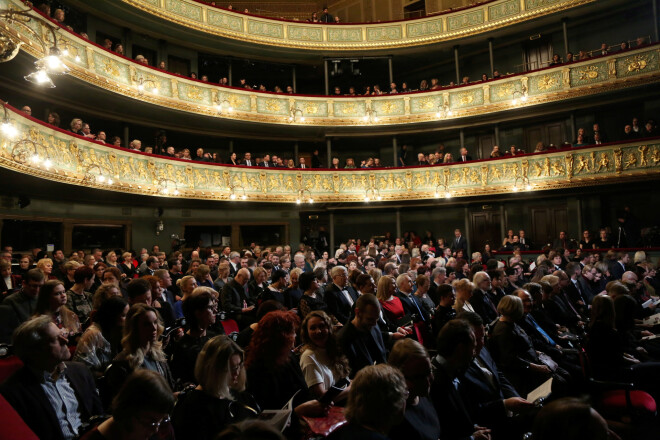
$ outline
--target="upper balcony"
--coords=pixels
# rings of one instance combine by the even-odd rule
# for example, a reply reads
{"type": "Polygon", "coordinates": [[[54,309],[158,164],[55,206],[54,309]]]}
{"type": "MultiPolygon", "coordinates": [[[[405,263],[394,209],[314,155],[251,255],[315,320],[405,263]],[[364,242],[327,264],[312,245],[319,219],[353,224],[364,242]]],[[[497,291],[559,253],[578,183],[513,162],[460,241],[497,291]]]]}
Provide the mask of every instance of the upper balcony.
{"type": "MultiPolygon", "coordinates": [[[[338,96],[288,95],[224,87],[183,77],[140,64],[106,50],[68,31],[59,31],[58,46],[66,51],[65,59],[73,76],[115,96],[128,98],[148,107],[154,105],[171,110],[220,120],[230,129],[229,125],[245,129],[248,123],[262,126],[275,125],[286,131],[317,131],[320,127],[335,133],[373,133],[387,126],[401,130],[420,129],[431,126],[465,123],[466,118],[481,117],[509,111],[524,111],[550,105],[564,106],[567,99],[580,99],[647,84],[657,83],[660,78],[660,55],[657,44],[577,62],[463,86],[449,87],[434,91],[380,96],[338,96]]],[[[21,48],[33,56],[43,58],[45,49],[34,35],[52,39],[45,26],[34,20],[27,23],[34,34],[17,25],[6,26],[5,31],[24,44],[21,48]]],[[[80,88],[79,82],[67,80],[69,88],[80,88]]],[[[64,78],[57,78],[56,82],[65,82],[64,78]]]]}
{"type": "MultiPolygon", "coordinates": [[[[422,50],[441,43],[454,42],[470,37],[482,38],[499,30],[520,26],[532,29],[543,20],[557,20],[551,16],[561,12],[566,16],[576,16],[597,11],[603,1],[589,0],[494,0],[458,10],[417,19],[372,23],[321,24],[268,18],[220,8],[195,0],[125,0],[94,2],[70,0],[70,4],[80,10],[118,24],[135,28],[152,36],[189,43],[196,48],[206,47],[208,51],[221,50],[249,56],[264,56],[264,46],[269,46],[267,55],[294,59],[317,58],[320,54],[338,56],[392,53],[397,49],[422,50]]],[[[610,0],[608,6],[622,2],[610,0]]]]}

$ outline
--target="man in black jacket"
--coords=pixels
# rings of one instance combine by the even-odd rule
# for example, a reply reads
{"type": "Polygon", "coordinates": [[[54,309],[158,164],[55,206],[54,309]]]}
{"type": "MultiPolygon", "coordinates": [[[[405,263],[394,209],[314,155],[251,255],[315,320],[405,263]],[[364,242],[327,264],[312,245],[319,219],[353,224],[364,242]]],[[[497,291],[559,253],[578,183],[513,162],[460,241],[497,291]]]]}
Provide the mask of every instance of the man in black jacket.
{"type": "Polygon", "coordinates": [[[24,323],[15,331],[13,341],[16,354],[25,365],[0,386],[0,393],[11,405],[40,440],[66,440],[78,437],[82,432],[83,427],[90,417],[102,413],[101,403],[96,391],[93,377],[89,371],[82,363],[66,362],[70,357],[67,341],[49,316],[42,315],[24,323]]]}
{"type": "Polygon", "coordinates": [[[324,299],[328,307],[328,313],[336,317],[338,321],[344,325],[348,322],[354,304],[358,298],[353,289],[347,289],[348,273],[345,267],[341,266],[334,266],[331,271],[332,283],[327,284],[324,294],[324,299]]]}

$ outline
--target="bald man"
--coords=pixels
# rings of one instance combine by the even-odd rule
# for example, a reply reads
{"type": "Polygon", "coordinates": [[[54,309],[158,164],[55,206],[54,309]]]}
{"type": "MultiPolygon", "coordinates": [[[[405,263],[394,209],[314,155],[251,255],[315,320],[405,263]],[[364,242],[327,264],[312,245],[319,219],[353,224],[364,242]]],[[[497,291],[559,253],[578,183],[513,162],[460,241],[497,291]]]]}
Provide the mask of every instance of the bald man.
{"type": "Polygon", "coordinates": [[[237,272],[233,279],[226,284],[222,289],[221,298],[222,309],[227,312],[230,318],[236,320],[241,330],[246,327],[255,322],[255,311],[254,313],[255,304],[254,300],[247,295],[244,288],[250,278],[250,271],[246,268],[240,268],[237,272]]]}

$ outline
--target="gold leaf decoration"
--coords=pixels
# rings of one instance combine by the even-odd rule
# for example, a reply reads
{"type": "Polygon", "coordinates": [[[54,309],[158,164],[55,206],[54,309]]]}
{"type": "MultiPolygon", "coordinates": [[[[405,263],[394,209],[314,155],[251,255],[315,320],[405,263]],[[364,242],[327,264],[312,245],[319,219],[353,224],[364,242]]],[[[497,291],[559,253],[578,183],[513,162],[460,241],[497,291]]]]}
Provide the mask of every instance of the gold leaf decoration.
{"type": "Polygon", "coordinates": [[[419,108],[423,110],[428,110],[433,108],[433,100],[430,98],[425,98],[421,100],[420,100],[418,106],[419,104],[419,108]]]}
{"type": "Polygon", "coordinates": [[[646,56],[636,55],[630,60],[630,62],[627,67],[628,72],[631,72],[640,71],[646,68],[648,64],[648,61],[646,56]]]}
{"type": "Polygon", "coordinates": [[[190,99],[197,100],[201,100],[202,98],[202,92],[199,88],[194,86],[190,86],[187,91],[187,97],[190,99]]]}
{"type": "Polygon", "coordinates": [[[111,60],[104,60],[103,65],[103,71],[107,74],[114,76],[119,76],[120,74],[118,65],[113,61],[111,60]]]}
{"type": "Polygon", "coordinates": [[[474,99],[474,97],[472,93],[468,92],[464,93],[460,93],[458,97],[459,101],[462,105],[468,105],[472,103],[474,99]]]}
{"type": "Polygon", "coordinates": [[[341,108],[341,113],[345,114],[346,115],[353,115],[357,113],[357,109],[355,103],[344,103],[341,108]]]}
{"type": "Polygon", "coordinates": [[[556,78],[549,75],[544,75],[539,81],[538,85],[538,89],[541,91],[547,90],[557,85],[558,82],[556,78]]]}
{"type": "Polygon", "coordinates": [[[598,66],[588,66],[583,70],[579,71],[580,79],[581,80],[592,80],[598,78],[599,74],[599,71],[598,66]]]}
{"type": "Polygon", "coordinates": [[[275,100],[271,99],[270,99],[265,102],[265,106],[267,110],[275,112],[280,111],[281,107],[279,102],[275,100]]]}

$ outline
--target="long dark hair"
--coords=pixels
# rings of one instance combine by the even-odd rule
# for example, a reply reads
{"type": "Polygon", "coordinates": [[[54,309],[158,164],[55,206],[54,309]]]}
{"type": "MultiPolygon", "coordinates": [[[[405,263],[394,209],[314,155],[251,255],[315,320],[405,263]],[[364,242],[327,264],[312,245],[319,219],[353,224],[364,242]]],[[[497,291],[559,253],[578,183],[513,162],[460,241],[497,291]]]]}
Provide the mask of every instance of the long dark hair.
{"type": "Polygon", "coordinates": [[[328,328],[328,339],[325,347],[327,356],[330,361],[333,371],[339,377],[345,377],[349,375],[350,371],[348,360],[341,352],[335,335],[333,331],[333,327],[331,319],[324,311],[316,310],[308,313],[302,323],[300,334],[302,342],[305,344],[306,348],[313,350],[315,346],[312,342],[308,332],[308,324],[309,320],[315,317],[323,320],[328,328]]]}

